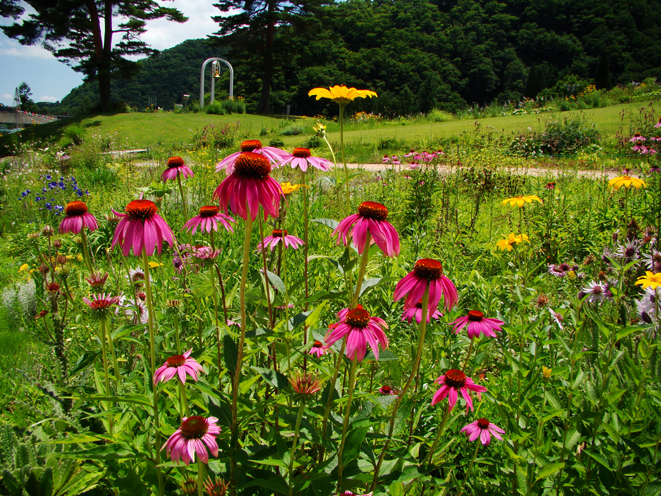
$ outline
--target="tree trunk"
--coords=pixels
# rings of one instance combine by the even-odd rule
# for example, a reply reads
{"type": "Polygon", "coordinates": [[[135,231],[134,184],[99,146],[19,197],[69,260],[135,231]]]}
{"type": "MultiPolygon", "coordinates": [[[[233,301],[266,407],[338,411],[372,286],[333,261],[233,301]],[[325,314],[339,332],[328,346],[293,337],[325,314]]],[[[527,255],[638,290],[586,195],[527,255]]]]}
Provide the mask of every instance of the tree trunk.
{"type": "MultiPolygon", "coordinates": [[[[101,67],[98,72],[99,93],[100,101],[100,109],[105,112],[110,110],[111,87],[111,83],[110,72],[106,67],[101,67]]],[[[106,66],[109,64],[103,64],[106,66]]]]}
{"type": "Polygon", "coordinates": [[[270,113],[269,105],[271,84],[273,73],[273,55],[274,33],[274,28],[275,20],[274,16],[275,4],[275,0],[270,0],[268,5],[267,28],[264,59],[264,70],[262,80],[262,87],[260,103],[260,112],[266,114],[270,113]]]}

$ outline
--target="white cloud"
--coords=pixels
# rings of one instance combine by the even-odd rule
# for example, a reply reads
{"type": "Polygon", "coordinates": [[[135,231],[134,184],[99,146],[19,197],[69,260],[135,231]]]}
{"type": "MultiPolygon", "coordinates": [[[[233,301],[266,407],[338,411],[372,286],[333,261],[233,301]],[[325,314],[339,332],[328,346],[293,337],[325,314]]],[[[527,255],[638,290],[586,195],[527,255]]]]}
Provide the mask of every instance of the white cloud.
{"type": "Polygon", "coordinates": [[[2,99],[13,99],[13,95],[6,93],[4,93],[1,95],[2,99]]]}
{"type": "Polygon", "coordinates": [[[54,56],[47,50],[39,46],[25,46],[12,39],[5,38],[0,41],[0,55],[11,56],[26,58],[54,59],[54,56]]]}
{"type": "Polygon", "coordinates": [[[51,102],[53,103],[58,101],[58,98],[46,95],[42,96],[41,96],[38,101],[43,102],[51,102]]]}

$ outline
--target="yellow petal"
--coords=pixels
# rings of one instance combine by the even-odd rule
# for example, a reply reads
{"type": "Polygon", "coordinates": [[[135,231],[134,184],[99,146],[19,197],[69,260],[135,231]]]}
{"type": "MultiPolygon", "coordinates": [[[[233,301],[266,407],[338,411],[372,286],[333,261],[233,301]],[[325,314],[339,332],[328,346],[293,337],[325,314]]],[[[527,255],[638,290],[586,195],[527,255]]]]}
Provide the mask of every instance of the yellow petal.
{"type": "Polygon", "coordinates": [[[324,88],[315,88],[311,90],[310,90],[308,94],[308,96],[316,96],[316,100],[318,100],[322,98],[326,98],[333,99],[335,98],[331,92],[328,89],[324,88]]]}

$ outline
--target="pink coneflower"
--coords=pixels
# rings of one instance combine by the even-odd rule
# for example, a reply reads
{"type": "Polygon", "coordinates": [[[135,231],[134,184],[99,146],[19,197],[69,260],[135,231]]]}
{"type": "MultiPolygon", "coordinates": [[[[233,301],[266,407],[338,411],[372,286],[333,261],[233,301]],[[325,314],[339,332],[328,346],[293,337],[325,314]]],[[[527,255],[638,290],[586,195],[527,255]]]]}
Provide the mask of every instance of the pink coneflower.
{"type": "Polygon", "coordinates": [[[277,229],[272,231],[272,234],[264,238],[257,246],[258,251],[269,247],[272,252],[278,243],[283,242],[285,247],[290,247],[294,249],[304,245],[303,240],[291,235],[290,236],[286,230],[277,229]]]}
{"type": "Polygon", "coordinates": [[[214,457],[218,456],[218,447],[215,439],[220,433],[220,427],[216,425],[218,419],[214,417],[191,416],[183,418],[180,428],[175,431],[166,442],[161,449],[167,448],[167,454],[171,457],[172,461],[179,462],[180,459],[187,465],[195,460],[196,453],[202,462],[208,463],[208,453],[205,445],[214,457]]]}
{"type": "Polygon", "coordinates": [[[450,412],[458,400],[458,390],[466,400],[467,408],[473,409],[473,403],[470,395],[470,391],[476,392],[479,400],[481,397],[481,393],[487,390],[485,387],[475,384],[471,378],[467,377],[465,373],[459,370],[451,369],[434,381],[442,387],[433,394],[432,405],[437,404],[446,397],[448,397],[450,412]]]}
{"type": "Polygon", "coordinates": [[[362,361],[365,356],[368,343],[376,359],[378,360],[379,354],[379,343],[382,349],[388,348],[388,340],[381,327],[389,328],[385,321],[377,317],[373,317],[359,304],[354,310],[344,309],[336,314],[341,321],[331,325],[325,339],[328,347],[332,346],[335,342],[343,338],[348,334],[346,349],[346,355],[349,359],[354,360],[362,361]]]}
{"type": "Polygon", "coordinates": [[[374,202],[362,202],[358,209],[358,213],[349,216],[342,220],[332,234],[337,236],[337,245],[342,240],[345,246],[348,246],[348,239],[353,238],[354,243],[359,254],[362,254],[368,232],[370,233],[374,241],[386,256],[393,257],[398,255],[400,250],[399,238],[396,229],[387,221],[388,211],[384,205],[374,202]]]}
{"type": "Polygon", "coordinates": [[[393,390],[390,386],[384,385],[378,390],[380,394],[385,395],[392,395],[396,396],[397,394],[397,392],[393,390]]]}
{"type": "Polygon", "coordinates": [[[495,338],[496,336],[495,331],[501,332],[502,330],[501,326],[505,323],[503,321],[492,318],[485,318],[483,313],[475,310],[470,310],[466,316],[458,318],[453,322],[455,334],[458,334],[466,326],[469,339],[478,338],[481,333],[486,336],[495,338]]]}
{"type": "Polygon", "coordinates": [[[85,226],[91,231],[98,229],[98,224],[96,218],[88,212],[88,209],[85,203],[81,201],[74,201],[67,204],[64,209],[65,217],[61,222],[59,226],[59,233],[62,234],[71,232],[78,235],[85,226]]]}
{"type": "Polygon", "coordinates": [[[461,428],[461,432],[465,432],[471,442],[476,440],[479,437],[482,444],[486,445],[490,444],[492,434],[497,439],[502,441],[500,434],[506,433],[504,430],[496,426],[488,420],[484,418],[481,418],[461,428]]]}
{"type": "Polygon", "coordinates": [[[588,296],[588,301],[592,303],[598,303],[602,302],[606,298],[611,298],[612,294],[607,283],[596,282],[592,281],[585,287],[580,290],[584,296],[582,297],[588,296]]]}
{"type": "MultiPolygon", "coordinates": [[[[403,314],[401,321],[408,321],[410,324],[415,317],[416,323],[420,324],[422,317],[422,302],[420,301],[413,306],[409,308],[405,308],[403,314]]],[[[443,315],[440,311],[436,310],[433,312],[427,312],[427,324],[433,318],[437,320],[441,318],[443,315]]]]}
{"type": "Polygon", "coordinates": [[[273,147],[263,147],[261,142],[258,140],[248,140],[241,143],[240,151],[230,155],[217,164],[216,171],[219,172],[224,169],[226,170],[226,174],[228,175],[233,174],[236,160],[242,153],[249,152],[261,155],[268,159],[272,167],[278,168],[289,155],[286,151],[273,147]]]}
{"type": "Polygon", "coordinates": [[[321,381],[315,375],[298,372],[288,379],[295,392],[302,396],[310,396],[318,392],[321,388],[321,381]]]}
{"type": "Polygon", "coordinates": [[[321,358],[323,356],[328,353],[328,348],[322,342],[318,341],[314,341],[311,348],[308,350],[308,354],[316,356],[317,358],[321,358]]]}
{"type": "Polygon", "coordinates": [[[203,260],[213,260],[220,255],[220,249],[213,249],[207,246],[194,246],[192,253],[193,257],[203,260]]]}
{"type": "MultiPolygon", "coordinates": [[[[563,317],[561,313],[556,312],[550,308],[548,308],[550,314],[552,318],[556,323],[561,330],[564,330],[564,327],[562,323],[563,321],[563,317]]],[[[579,297],[580,300],[583,297],[579,297]]]]}
{"type": "Polygon", "coordinates": [[[548,273],[556,277],[565,277],[567,273],[572,268],[566,263],[559,264],[552,264],[548,266],[548,273]]]}
{"type": "Polygon", "coordinates": [[[545,188],[549,190],[553,190],[555,189],[556,183],[554,182],[550,182],[546,184],[545,188]]]}
{"type": "MultiPolygon", "coordinates": [[[[149,319],[149,313],[145,304],[137,297],[134,299],[129,299],[122,296],[118,304],[124,309],[122,311],[125,316],[131,319],[135,324],[139,323],[146,324],[149,319]]],[[[120,308],[115,311],[116,316],[120,312],[120,308]]]]}
{"type": "Polygon", "coordinates": [[[120,303],[121,297],[117,296],[113,296],[104,293],[104,294],[91,295],[91,300],[87,298],[82,298],[85,304],[86,304],[91,308],[94,313],[100,316],[105,316],[110,308],[114,305],[118,305],[120,303]]]}
{"type": "Polygon", "coordinates": [[[109,275],[108,273],[93,272],[89,277],[85,277],[85,279],[93,289],[102,289],[106,282],[109,275]]]}
{"type": "Polygon", "coordinates": [[[183,158],[176,156],[168,159],[167,167],[165,171],[161,174],[161,180],[165,182],[169,180],[176,180],[179,175],[184,179],[195,176],[193,172],[184,162],[183,158]]]}
{"type": "Polygon", "coordinates": [[[188,375],[195,381],[197,381],[197,372],[203,372],[203,367],[194,358],[190,358],[192,348],[182,355],[175,355],[168,358],[163,365],[156,370],[153,379],[154,384],[161,382],[165,382],[171,379],[177,374],[182,384],[186,384],[186,375],[188,375]]]}
{"type": "Polygon", "coordinates": [[[249,214],[254,222],[258,214],[260,203],[264,210],[264,219],[268,214],[275,218],[279,215],[280,196],[285,196],[279,183],[270,177],[271,165],[266,157],[252,152],[243,152],[235,160],[232,173],[225,178],[214,192],[213,198],[219,200],[221,209],[227,213],[229,206],[235,214],[246,220],[249,214]]]}
{"type": "Polygon", "coordinates": [[[212,233],[210,232],[218,230],[218,223],[220,222],[227,231],[234,232],[231,223],[236,222],[232,217],[219,212],[219,207],[212,205],[210,206],[202,206],[199,211],[199,214],[187,221],[183,228],[194,234],[199,226],[201,232],[212,233]]]}
{"type": "Polygon", "coordinates": [[[164,240],[172,247],[174,240],[174,235],[165,220],[157,214],[158,209],[154,203],[148,200],[132,200],[125,208],[126,215],[113,211],[122,218],[117,226],[112,243],[111,250],[118,243],[123,249],[123,255],[128,256],[132,248],[134,256],[141,256],[144,248],[147,255],[151,257],[157,247],[160,255],[164,240]]]}
{"type": "Polygon", "coordinates": [[[373,494],[373,492],[368,493],[360,495],[347,490],[343,492],[338,494],[337,496],[372,496],[373,494]]]}
{"type": "Polygon", "coordinates": [[[300,168],[303,172],[307,171],[308,166],[312,166],[323,171],[329,171],[333,165],[333,163],[326,159],[318,157],[312,157],[309,148],[295,148],[290,156],[285,159],[281,165],[290,164],[292,168],[300,168]]]}
{"type": "Polygon", "coordinates": [[[641,135],[642,134],[636,133],[635,133],[631,139],[629,141],[633,143],[638,143],[647,141],[646,140],[646,138],[641,135]]]}
{"type": "Polygon", "coordinates": [[[661,127],[661,118],[660,116],[658,123],[653,126],[656,128],[657,128],[661,127]]]}
{"type": "Polygon", "coordinates": [[[408,274],[397,283],[394,294],[394,302],[405,296],[404,308],[407,309],[415,306],[421,300],[428,283],[429,285],[429,313],[433,315],[437,310],[441,297],[444,297],[445,307],[448,310],[454,306],[458,299],[458,294],[454,285],[443,273],[443,268],[441,263],[433,259],[420,259],[415,263],[413,271],[408,274]]]}

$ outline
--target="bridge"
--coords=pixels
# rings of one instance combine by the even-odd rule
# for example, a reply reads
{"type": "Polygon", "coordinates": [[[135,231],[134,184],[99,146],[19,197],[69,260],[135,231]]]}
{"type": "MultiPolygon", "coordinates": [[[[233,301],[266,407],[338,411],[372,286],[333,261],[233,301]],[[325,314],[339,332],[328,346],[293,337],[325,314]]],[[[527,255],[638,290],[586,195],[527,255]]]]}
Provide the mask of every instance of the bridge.
{"type": "Polygon", "coordinates": [[[18,127],[24,127],[36,124],[43,124],[56,121],[58,117],[42,115],[21,111],[0,111],[0,125],[5,124],[5,127],[9,127],[18,123],[18,127]]]}

